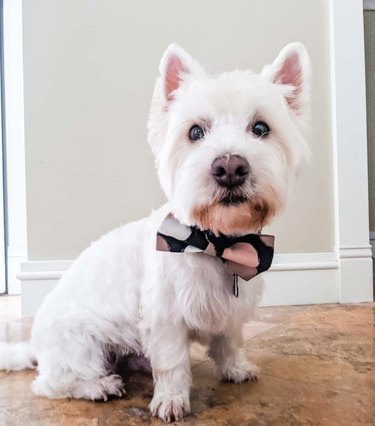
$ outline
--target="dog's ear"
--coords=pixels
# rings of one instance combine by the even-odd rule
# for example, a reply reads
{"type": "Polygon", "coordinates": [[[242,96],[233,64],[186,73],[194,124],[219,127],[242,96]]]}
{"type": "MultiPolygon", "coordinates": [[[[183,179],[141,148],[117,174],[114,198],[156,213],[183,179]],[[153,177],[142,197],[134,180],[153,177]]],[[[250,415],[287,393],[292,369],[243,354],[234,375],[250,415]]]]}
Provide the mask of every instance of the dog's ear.
{"type": "Polygon", "coordinates": [[[204,75],[204,71],[197,61],[194,60],[186,51],[176,44],[171,44],[165,52],[161,60],[159,68],[163,84],[165,100],[170,101],[174,99],[174,93],[180,86],[184,80],[193,77],[198,77],[204,75]]]}
{"type": "Polygon", "coordinates": [[[310,100],[310,62],[308,54],[303,44],[298,42],[293,42],[283,48],[273,63],[264,67],[262,71],[261,75],[279,87],[289,106],[296,114],[301,115],[308,112],[310,100]]]}
{"type": "Polygon", "coordinates": [[[148,141],[152,149],[153,153],[157,156],[165,142],[168,125],[169,107],[175,98],[176,92],[182,85],[188,84],[201,77],[205,77],[205,72],[202,66],[189,55],[186,51],[176,44],[171,44],[167,49],[163,55],[159,65],[160,76],[157,78],[151,103],[148,125],[148,141]]]}

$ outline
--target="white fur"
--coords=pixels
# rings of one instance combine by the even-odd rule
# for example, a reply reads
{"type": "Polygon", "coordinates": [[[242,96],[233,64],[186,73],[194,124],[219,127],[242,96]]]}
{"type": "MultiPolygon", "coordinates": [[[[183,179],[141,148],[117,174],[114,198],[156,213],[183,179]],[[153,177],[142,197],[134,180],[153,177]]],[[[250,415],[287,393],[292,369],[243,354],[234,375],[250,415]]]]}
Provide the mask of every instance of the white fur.
{"type": "Polygon", "coordinates": [[[32,347],[26,342],[20,342],[15,344],[11,344],[6,342],[0,342],[0,370],[12,370],[16,371],[25,369],[26,368],[36,368],[36,359],[32,347]]]}
{"type": "Polygon", "coordinates": [[[241,327],[252,315],[262,293],[262,282],[259,278],[247,283],[240,283],[239,298],[233,296],[231,279],[220,260],[203,254],[176,254],[155,251],[155,238],[159,225],[171,210],[182,223],[193,225],[192,210],[198,206],[210,203],[221,194],[209,172],[212,161],[220,155],[237,154],[246,158],[250,164],[253,180],[245,183],[243,190],[246,197],[267,197],[270,192],[277,200],[278,211],[285,203],[296,171],[307,151],[304,139],[304,125],[308,103],[308,57],[301,44],[292,44],[283,50],[273,65],[266,67],[262,76],[239,70],[213,77],[206,74],[202,67],[177,45],[169,47],[161,62],[160,69],[161,75],[156,83],[149,121],[149,142],[155,155],[159,178],[169,202],[146,218],[114,230],[94,243],[80,255],[55,288],[45,299],[35,319],[30,343],[19,346],[0,346],[0,368],[13,369],[33,367],[33,359],[37,359],[39,374],[32,385],[35,393],[52,398],[70,397],[92,399],[105,399],[112,394],[120,396],[124,393],[122,379],[114,373],[109,354],[114,353],[116,358],[130,354],[144,356],[150,360],[155,384],[154,396],[150,404],[151,413],[167,421],[181,419],[190,409],[189,396],[191,381],[189,342],[195,338],[206,345],[221,379],[239,382],[258,378],[257,368],[247,361],[242,348],[241,327]],[[286,96],[293,96],[292,87],[288,82],[278,82],[275,76],[290,53],[296,53],[300,68],[300,88],[292,106],[286,102],[286,96]],[[255,115],[268,123],[272,130],[265,140],[260,140],[248,129],[255,115]],[[190,125],[203,121],[210,123],[204,140],[193,143],[186,138],[190,125]],[[166,93],[166,88],[178,84],[173,93],[166,93]],[[175,68],[169,65],[177,58],[175,68]]]}

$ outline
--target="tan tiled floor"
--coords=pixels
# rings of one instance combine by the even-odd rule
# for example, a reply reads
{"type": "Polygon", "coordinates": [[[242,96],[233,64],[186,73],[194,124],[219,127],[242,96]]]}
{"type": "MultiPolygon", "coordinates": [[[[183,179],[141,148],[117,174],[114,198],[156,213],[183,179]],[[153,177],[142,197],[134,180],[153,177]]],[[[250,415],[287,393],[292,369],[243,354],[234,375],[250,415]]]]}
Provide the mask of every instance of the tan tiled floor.
{"type": "MultiPolygon", "coordinates": [[[[375,304],[355,305],[327,305],[298,307],[260,308],[257,319],[244,328],[248,356],[258,364],[263,373],[259,383],[229,384],[219,383],[212,374],[212,365],[201,346],[192,345],[192,358],[194,385],[192,391],[192,413],[180,424],[201,425],[273,425],[321,425],[334,426],[375,425],[375,304]]],[[[147,405],[152,395],[152,378],[144,374],[136,373],[126,379],[127,398],[101,403],[72,400],[50,400],[33,395],[30,390],[30,384],[35,375],[34,371],[0,373],[0,426],[73,425],[97,425],[101,426],[162,424],[159,420],[151,418],[147,410],[147,405]]],[[[21,340],[28,337],[32,321],[19,319],[19,297],[0,297],[0,340],[21,340]]]]}

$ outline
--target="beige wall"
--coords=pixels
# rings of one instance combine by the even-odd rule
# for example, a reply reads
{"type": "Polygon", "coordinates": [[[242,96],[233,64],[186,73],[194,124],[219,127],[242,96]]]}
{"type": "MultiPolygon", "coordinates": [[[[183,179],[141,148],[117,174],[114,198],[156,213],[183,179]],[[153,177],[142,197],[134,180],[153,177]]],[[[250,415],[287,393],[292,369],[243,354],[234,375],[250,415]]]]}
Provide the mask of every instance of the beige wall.
{"type": "Polygon", "coordinates": [[[368,151],[369,188],[369,201],[370,231],[375,232],[375,11],[365,11],[364,16],[365,42],[366,78],[367,118],[368,151]]]}
{"type": "Polygon", "coordinates": [[[240,67],[260,70],[263,63],[271,62],[282,46],[291,41],[300,40],[307,46],[312,59],[314,76],[312,138],[313,162],[303,173],[287,211],[272,227],[271,231],[277,234],[277,252],[311,252],[334,251],[332,161],[330,128],[328,2],[324,0],[237,0],[185,1],[165,0],[161,2],[112,0],[28,0],[23,2],[24,36],[25,119],[26,146],[28,230],[29,259],[72,259],[93,240],[113,227],[148,214],[151,208],[160,206],[163,199],[153,168],[153,161],[146,143],[146,124],[149,101],[161,54],[169,43],[178,42],[213,73],[240,67]]]}

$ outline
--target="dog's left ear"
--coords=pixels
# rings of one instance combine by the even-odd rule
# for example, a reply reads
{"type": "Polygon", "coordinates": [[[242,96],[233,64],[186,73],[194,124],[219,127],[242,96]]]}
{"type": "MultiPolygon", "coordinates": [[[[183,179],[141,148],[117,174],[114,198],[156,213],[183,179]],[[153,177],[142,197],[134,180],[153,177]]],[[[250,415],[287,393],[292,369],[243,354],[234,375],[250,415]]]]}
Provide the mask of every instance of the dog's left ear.
{"type": "Polygon", "coordinates": [[[310,103],[310,62],[308,54],[303,44],[298,42],[293,42],[283,48],[273,63],[264,67],[260,75],[278,86],[284,96],[289,106],[298,116],[308,112],[310,103]]]}
{"type": "Polygon", "coordinates": [[[171,44],[165,52],[161,60],[159,68],[160,74],[162,79],[165,99],[171,102],[174,98],[175,91],[178,90],[182,82],[186,81],[192,78],[196,78],[204,75],[204,71],[200,64],[191,57],[186,51],[176,44],[171,44]]]}

